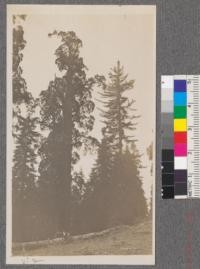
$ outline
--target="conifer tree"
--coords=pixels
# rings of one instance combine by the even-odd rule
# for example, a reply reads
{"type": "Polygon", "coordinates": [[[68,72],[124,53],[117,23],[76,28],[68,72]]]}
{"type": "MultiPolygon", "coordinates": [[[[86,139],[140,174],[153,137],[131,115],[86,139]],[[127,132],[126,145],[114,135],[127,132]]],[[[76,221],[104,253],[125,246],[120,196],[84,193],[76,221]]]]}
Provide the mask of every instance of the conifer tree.
{"type": "Polygon", "coordinates": [[[111,225],[128,224],[132,224],[137,220],[145,218],[147,214],[147,208],[146,199],[144,195],[144,191],[142,187],[142,183],[140,175],[139,167],[140,161],[140,157],[136,150],[131,153],[127,146],[125,153],[119,156],[115,159],[115,163],[113,167],[112,182],[111,199],[110,203],[111,225]]]}
{"type": "Polygon", "coordinates": [[[87,78],[86,73],[87,69],[83,62],[83,60],[80,56],[80,49],[82,46],[82,41],[78,38],[74,32],[55,31],[48,36],[55,36],[61,39],[61,43],[55,52],[56,58],[56,64],[59,70],[63,73],[63,77],[57,77],[49,83],[49,87],[46,91],[42,91],[40,95],[41,109],[41,126],[51,132],[56,130],[59,124],[61,132],[59,138],[55,138],[55,141],[61,140],[62,146],[62,158],[59,158],[60,164],[60,168],[58,172],[60,189],[62,193],[60,196],[63,205],[60,209],[61,215],[60,220],[62,223],[62,229],[65,231],[71,231],[71,206],[72,168],[73,164],[77,161],[79,157],[78,150],[84,145],[86,149],[95,144],[96,140],[89,135],[94,123],[94,118],[92,115],[94,108],[94,104],[92,100],[92,91],[95,85],[99,84],[103,81],[102,77],[97,76],[93,78],[87,78]]]}
{"type": "Polygon", "coordinates": [[[108,182],[110,177],[111,177],[111,173],[113,162],[113,158],[110,149],[109,144],[107,140],[107,138],[103,137],[100,145],[99,145],[96,163],[94,165],[92,169],[90,179],[92,184],[103,184],[104,182],[108,182]],[[101,181],[102,179],[103,181],[103,182],[101,181]]]}
{"type": "Polygon", "coordinates": [[[109,74],[110,81],[103,92],[100,94],[102,98],[101,102],[103,103],[105,109],[101,109],[101,115],[105,124],[104,132],[108,139],[109,139],[113,149],[121,154],[123,149],[123,144],[128,143],[134,141],[134,137],[126,132],[135,130],[136,122],[133,120],[138,117],[133,113],[135,110],[133,107],[134,100],[129,100],[129,98],[125,95],[127,91],[133,89],[134,84],[134,80],[128,80],[128,75],[124,73],[124,69],[121,65],[119,61],[118,61],[116,66],[113,68],[109,74]]]}
{"type": "Polygon", "coordinates": [[[108,211],[110,204],[110,191],[112,188],[112,182],[111,180],[113,163],[113,157],[107,139],[103,137],[98,149],[97,159],[91,171],[90,177],[90,181],[88,183],[90,186],[90,190],[85,197],[84,202],[88,212],[86,213],[87,215],[88,225],[87,225],[90,229],[95,231],[105,229],[108,225],[108,218],[109,218],[108,214],[111,213],[108,211]]]}
{"type": "Polygon", "coordinates": [[[128,80],[128,75],[124,74],[124,70],[119,61],[109,74],[110,81],[99,95],[103,98],[99,101],[103,104],[104,108],[100,109],[103,120],[104,126],[102,130],[103,138],[97,161],[91,173],[91,182],[98,182],[94,185],[93,198],[94,212],[98,212],[97,219],[102,224],[100,228],[123,224],[131,224],[137,219],[146,216],[146,202],[139,172],[140,165],[140,157],[136,148],[135,143],[134,131],[136,128],[137,123],[135,121],[138,117],[135,113],[135,109],[133,108],[134,100],[129,100],[127,93],[129,90],[133,89],[134,84],[134,80],[128,80]],[[109,153],[106,158],[102,155],[102,151],[109,153]],[[99,207],[95,207],[95,203],[99,207]],[[101,216],[99,212],[103,212],[101,216]],[[130,152],[129,147],[132,147],[130,152]]]}
{"type": "Polygon", "coordinates": [[[34,115],[36,103],[31,94],[28,90],[26,82],[22,75],[23,71],[21,65],[23,58],[23,49],[25,48],[26,42],[24,38],[24,32],[21,23],[27,17],[24,15],[13,16],[13,50],[12,73],[13,106],[13,136],[15,144],[13,160],[12,181],[12,196],[13,208],[12,206],[13,221],[12,225],[13,229],[13,240],[30,240],[34,234],[30,230],[36,218],[36,206],[35,201],[37,200],[35,182],[37,177],[36,172],[36,160],[37,158],[36,151],[39,135],[36,130],[36,127],[38,123],[38,119],[34,115]],[[22,110],[22,104],[26,105],[22,110]]]}
{"type": "Polygon", "coordinates": [[[14,153],[13,162],[12,183],[13,189],[12,188],[13,197],[12,195],[13,207],[13,234],[14,240],[30,240],[31,236],[31,225],[33,221],[35,211],[36,201],[35,190],[36,192],[35,182],[37,178],[36,169],[37,155],[36,151],[39,137],[39,135],[35,129],[36,129],[38,119],[32,116],[32,112],[28,112],[30,113],[25,117],[18,115],[18,131],[16,137],[16,147],[14,153]]]}
{"type": "Polygon", "coordinates": [[[25,20],[25,16],[24,15],[21,15],[17,16],[13,16],[13,21],[14,25],[13,30],[13,54],[12,77],[13,97],[13,103],[18,105],[24,102],[24,103],[28,103],[29,102],[31,98],[31,94],[29,93],[27,89],[27,85],[25,80],[22,76],[23,71],[21,66],[20,63],[22,62],[23,58],[23,49],[25,48],[26,42],[24,38],[24,33],[22,25],[16,23],[17,18],[18,19],[25,20]]]}
{"type": "Polygon", "coordinates": [[[32,97],[31,93],[27,90],[27,84],[24,78],[23,77],[23,70],[21,66],[21,63],[23,59],[23,51],[25,47],[26,43],[25,39],[24,38],[24,31],[22,26],[22,22],[26,19],[26,15],[14,15],[13,18],[13,40],[12,69],[12,82],[13,104],[13,120],[12,125],[13,129],[12,131],[13,137],[14,139],[17,131],[18,119],[18,117],[21,113],[21,105],[23,104],[27,105],[32,101],[32,97]]]}

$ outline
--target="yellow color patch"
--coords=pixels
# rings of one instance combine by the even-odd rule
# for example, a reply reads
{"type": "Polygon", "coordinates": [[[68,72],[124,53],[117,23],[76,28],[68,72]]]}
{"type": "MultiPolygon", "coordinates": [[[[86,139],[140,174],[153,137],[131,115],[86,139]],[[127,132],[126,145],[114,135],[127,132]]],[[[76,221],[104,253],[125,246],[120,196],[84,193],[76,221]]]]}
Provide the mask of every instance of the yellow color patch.
{"type": "Polygon", "coordinates": [[[176,132],[180,131],[179,132],[183,131],[187,131],[187,120],[185,119],[174,119],[174,131],[176,132]]]}

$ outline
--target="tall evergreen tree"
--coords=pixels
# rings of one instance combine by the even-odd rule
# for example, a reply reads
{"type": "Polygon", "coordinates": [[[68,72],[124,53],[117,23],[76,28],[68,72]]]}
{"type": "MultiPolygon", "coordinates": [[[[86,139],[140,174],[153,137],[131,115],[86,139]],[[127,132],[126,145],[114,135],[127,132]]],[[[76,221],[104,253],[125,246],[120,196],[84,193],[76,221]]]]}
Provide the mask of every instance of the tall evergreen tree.
{"type": "Polygon", "coordinates": [[[110,214],[109,210],[110,200],[110,190],[112,187],[111,175],[112,177],[113,157],[107,140],[104,136],[99,146],[97,157],[96,161],[91,171],[90,178],[88,184],[91,190],[86,193],[85,198],[83,202],[85,208],[84,213],[86,215],[87,223],[86,228],[89,233],[90,230],[95,231],[105,229],[108,225],[108,218],[109,218],[108,214],[110,214]]]}
{"type": "Polygon", "coordinates": [[[131,153],[127,146],[124,153],[120,156],[118,155],[115,159],[115,163],[113,167],[112,182],[113,187],[111,191],[110,211],[111,217],[110,221],[111,225],[128,224],[132,224],[137,221],[146,217],[147,213],[147,206],[141,179],[140,174],[139,168],[140,164],[140,156],[136,150],[131,153]]]}
{"type": "Polygon", "coordinates": [[[12,199],[13,205],[12,209],[13,221],[12,225],[13,229],[13,240],[30,240],[32,235],[31,228],[36,217],[35,212],[35,206],[36,195],[35,181],[37,177],[35,168],[36,162],[36,148],[39,135],[36,131],[36,126],[38,122],[37,118],[33,116],[34,114],[36,104],[30,92],[28,91],[26,82],[22,75],[23,71],[21,65],[23,58],[23,49],[25,48],[26,42],[24,38],[24,32],[21,23],[27,17],[24,15],[13,16],[13,44],[12,79],[13,101],[13,136],[15,144],[13,160],[12,181],[12,199]],[[26,105],[22,109],[22,104],[26,105]]]}
{"type": "Polygon", "coordinates": [[[113,157],[110,150],[109,143],[106,137],[103,137],[100,145],[99,146],[96,163],[94,165],[92,169],[90,179],[92,184],[99,183],[103,184],[104,183],[99,180],[102,179],[103,179],[104,182],[108,182],[111,176],[112,170],[113,161],[113,157]]]}
{"type": "Polygon", "coordinates": [[[89,132],[93,129],[94,119],[92,115],[94,108],[94,104],[92,100],[92,91],[95,85],[100,83],[104,78],[97,76],[94,78],[87,78],[86,73],[87,69],[83,62],[83,60],[80,56],[80,49],[82,46],[82,41],[78,38],[74,32],[55,31],[48,36],[58,36],[61,40],[61,45],[55,50],[56,60],[56,64],[58,68],[64,75],[60,78],[56,77],[54,81],[51,81],[47,90],[41,92],[40,96],[41,106],[41,126],[51,131],[56,129],[58,123],[61,127],[62,153],[62,158],[59,158],[60,164],[59,177],[60,189],[62,193],[61,197],[63,206],[60,210],[62,216],[61,218],[63,230],[69,231],[71,228],[71,199],[72,171],[72,166],[77,160],[79,156],[77,149],[84,145],[88,148],[89,144],[94,144],[95,140],[89,136],[89,132]]]}
{"type": "Polygon", "coordinates": [[[105,125],[102,130],[103,138],[96,164],[92,170],[91,175],[91,183],[94,182],[94,187],[92,205],[94,205],[94,212],[98,212],[96,218],[98,219],[97,223],[101,223],[101,228],[111,226],[123,224],[131,224],[137,219],[146,216],[146,202],[139,172],[140,165],[140,157],[135,146],[134,130],[136,129],[136,124],[135,119],[138,118],[133,107],[134,100],[130,100],[125,93],[133,88],[134,84],[134,80],[128,80],[123,68],[118,60],[117,66],[113,68],[109,74],[110,81],[99,96],[103,99],[99,101],[103,104],[104,108],[100,109],[102,118],[105,125]],[[129,145],[133,147],[130,152],[129,145]]]}
{"type": "Polygon", "coordinates": [[[13,239],[25,241],[26,240],[30,240],[31,236],[31,229],[33,221],[35,209],[36,204],[35,189],[35,182],[37,178],[36,169],[36,165],[37,161],[36,159],[37,155],[36,153],[39,135],[36,131],[37,121],[39,120],[35,117],[32,117],[31,112],[25,117],[18,115],[18,131],[16,137],[16,147],[14,152],[13,163],[13,170],[12,175],[13,185],[13,194],[12,198],[13,204],[13,239]]]}
{"type": "Polygon", "coordinates": [[[32,97],[31,93],[27,90],[27,84],[25,80],[22,75],[23,74],[23,70],[21,66],[21,63],[23,59],[23,51],[25,47],[26,43],[25,39],[24,38],[24,31],[22,26],[22,22],[25,20],[26,16],[24,15],[14,15],[13,18],[13,40],[12,69],[12,82],[13,104],[13,120],[12,125],[13,129],[12,131],[14,139],[17,131],[18,119],[18,117],[21,113],[21,105],[23,104],[27,105],[32,101],[32,97]]]}
{"type": "Polygon", "coordinates": [[[104,91],[100,94],[103,100],[100,101],[104,104],[104,109],[101,109],[101,115],[105,124],[104,132],[108,139],[109,139],[113,149],[121,154],[123,149],[123,143],[128,143],[134,141],[133,136],[125,132],[135,130],[136,123],[133,120],[138,117],[134,113],[130,113],[136,110],[132,107],[135,100],[129,100],[129,98],[125,95],[127,91],[133,89],[134,84],[134,80],[127,80],[128,75],[124,73],[124,69],[121,65],[119,61],[118,61],[116,66],[113,68],[109,74],[110,81],[104,91]]]}
{"type": "Polygon", "coordinates": [[[122,154],[117,153],[114,157],[105,138],[103,138],[102,143],[99,148],[97,159],[91,172],[89,184],[90,190],[85,196],[82,206],[82,211],[87,220],[84,228],[84,232],[99,231],[113,226],[126,224],[131,225],[147,216],[147,205],[140,175],[140,169],[141,165],[140,156],[134,144],[130,148],[126,145],[126,150],[122,152],[122,154]]]}
{"type": "Polygon", "coordinates": [[[27,85],[25,80],[22,76],[23,71],[21,66],[20,63],[22,62],[23,58],[23,54],[22,52],[25,47],[26,43],[25,39],[24,38],[24,33],[22,25],[16,23],[17,18],[18,19],[25,20],[25,16],[24,15],[21,15],[17,16],[13,16],[13,21],[14,25],[13,30],[13,46],[12,77],[13,97],[13,103],[18,105],[22,103],[22,102],[27,103],[29,102],[31,98],[31,94],[27,91],[27,85]]]}

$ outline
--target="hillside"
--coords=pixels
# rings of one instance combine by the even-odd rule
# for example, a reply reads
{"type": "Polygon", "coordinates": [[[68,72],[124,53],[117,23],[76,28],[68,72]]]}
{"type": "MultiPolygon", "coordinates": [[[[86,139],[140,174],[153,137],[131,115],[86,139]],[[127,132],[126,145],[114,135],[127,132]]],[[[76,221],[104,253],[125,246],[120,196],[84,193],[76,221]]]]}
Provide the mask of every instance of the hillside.
{"type": "Polygon", "coordinates": [[[14,244],[13,249],[13,255],[28,256],[54,256],[87,255],[146,255],[151,254],[152,238],[152,223],[148,220],[146,220],[141,223],[133,226],[126,226],[128,225],[114,227],[100,232],[76,236],[72,236],[69,240],[65,241],[61,239],[48,240],[44,241],[27,243],[14,244]]]}

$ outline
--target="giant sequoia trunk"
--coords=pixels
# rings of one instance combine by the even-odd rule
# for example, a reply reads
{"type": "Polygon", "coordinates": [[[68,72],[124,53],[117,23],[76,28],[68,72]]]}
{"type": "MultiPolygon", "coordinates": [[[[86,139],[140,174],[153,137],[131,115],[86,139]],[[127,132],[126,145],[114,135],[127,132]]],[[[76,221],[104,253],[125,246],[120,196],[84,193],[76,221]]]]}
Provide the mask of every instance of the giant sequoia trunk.
{"type": "Polygon", "coordinates": [[[63,125],[64,131],[63,142],[64,152],[63,157],[64,157],[62,161],[63,163],[63,170],[61,175],[63,184],[62,183],[63,188],[61,191],[63,197],[63,201],[61,213],[60,219],[61,217],[62,229],[63,231],[70,232],[71,230],[71,191],[72,177],[71,173],[72,161],[72,136],[73,128],[72,113],[73,95],[71,83],[70,84],[72,75],[69,72],[68,75],[66,79],[67,85],[66,93],[63,104],[63,125]]]}
{"type": "Polygon", "coordinates": [[[65,139],[64,143],[65,147],[65,156],[66,166],[66,170],[64,178],[66,182],[66,198],[67,204],[64,206],[66,206],[67,230],[70,231],[71,227],[71,189],[72,177],[71,172],[72,152],[72,130],[73,126],[72,119],[72,102],[71,98],[67,98],[65,107],[64,116],[64,127],[65,139]]]}

